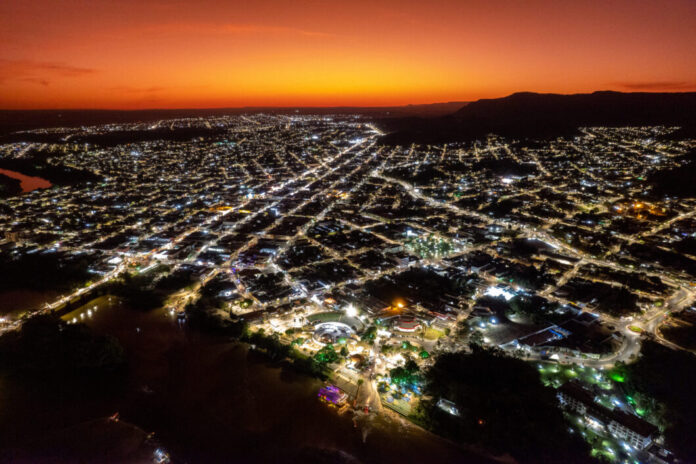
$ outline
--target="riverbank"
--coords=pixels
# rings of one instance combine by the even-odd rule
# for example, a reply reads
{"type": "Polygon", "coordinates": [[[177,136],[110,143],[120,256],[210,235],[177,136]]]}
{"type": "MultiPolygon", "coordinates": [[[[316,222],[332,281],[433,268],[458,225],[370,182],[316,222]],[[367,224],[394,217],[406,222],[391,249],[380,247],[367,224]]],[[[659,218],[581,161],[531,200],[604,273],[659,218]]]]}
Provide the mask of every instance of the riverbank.
{"type": "Polygon", "coordinates": [[[16,319],[20,317],[25,313],[42,307],[47,303],[55,300],[59,293],[54,291],[43,291],[22,289],[10,290],[0,291],[0,317],[4,317],[12,319],[16,319]]]}
{"type": "MultiPolygon", "coordinates": [[[[91,316],[85,314],[84,321],[97,334],[115,336],[126,350],[127,367],[121,376],[67,383],[25,382],[15,377],[0,374],[0,450],[11,446],[25,453],[31,453],[31,443],[36,437],[120,412],[120,418],[150,434],[177,460],[190,463],[269,462],[313,462],[406,463],[491,462],[421,430],[383,416],[356,425],[351,414],[337,415],[336,410],[317,400],[316,394],[323,382],[296,372],[224,336],[214,336],[189,329],[165,309],[144,312],[127,308],[114,299],[109,307],[108,300],[85,304],[84,310],[98,306],[91,316]]],[[[87,453],[92,446],[77,435],[72,446],[87,453]]],[[[96,456],[92,462],[102,462],[96,456]]],[[[76,317],[77,313],[64,316],[76,317]]]]}
{"type": "Polygon", "coordinates": [[[8,450],[3,457],[14,463],[57,462],[55,457],[60,455],[60,462],[86,462],[147,464],[153,462],[153,458],[159,447],[158,443],[150,438],[148,433],[132,424],[109,417],[105,417],[88,421],[44,434],[30,438],[25,448],[8,450]]]}
{"type": "Polygon", "coordinates": [[[2,171],[0,170],[0,198],[5,198],[13,196],[18,194],[22,192],[21,181],[15,178],[9,176],[5,174],[1,173],[2,171]]]}
{"type": "Polygon", "coordinates": [[[4,185],[16,186],[10,191],[13,191],[12,195],[20,193],[27,193],[37,189],[50,188],[53,184],[44,178],[26,175],[16,171],[5,169],[0,169],[0,184],[4,185]],[[16,190],[18,186],[19,191],[16,190]]]}

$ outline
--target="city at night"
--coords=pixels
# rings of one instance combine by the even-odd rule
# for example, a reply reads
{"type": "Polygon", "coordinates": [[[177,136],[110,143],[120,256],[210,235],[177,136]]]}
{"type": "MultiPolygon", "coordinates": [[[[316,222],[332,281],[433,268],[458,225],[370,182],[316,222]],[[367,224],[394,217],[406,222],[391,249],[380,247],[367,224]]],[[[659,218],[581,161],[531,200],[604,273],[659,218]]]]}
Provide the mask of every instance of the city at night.
{"type": "Polygon", "coordinates": [[[0,4],[0,463],[149,463],[544,464],[548,463],[687,464],[696,462],[696,167],[696,8],[692,0],[644,1],[343,1],[9,0],[0,4]]]}

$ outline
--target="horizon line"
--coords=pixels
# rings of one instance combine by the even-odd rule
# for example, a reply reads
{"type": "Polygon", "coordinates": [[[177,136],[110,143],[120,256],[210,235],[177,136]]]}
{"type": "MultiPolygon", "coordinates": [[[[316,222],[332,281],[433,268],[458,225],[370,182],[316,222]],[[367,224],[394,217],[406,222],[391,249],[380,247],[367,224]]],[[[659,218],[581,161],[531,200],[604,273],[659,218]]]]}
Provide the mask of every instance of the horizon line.
{"type": "Polygon", "coordinates": [[[425,106],[470,103],[478,100],[454,100],[452,101],[422,103],[411,103],[388,105],[281,105],[277,106],[263,105],[227,106],[215,107],[163,107],[141,108],[126,109],[122,108],[14,108],[0,108],[0,111],[94,111],[169,111],[196,110],[196,111],[217,110],[232,110],[255,109],[335,109],[376,109],[403,108],[413,106],[425,106]]]}
{"type": "Polygon", "coordinates": [[[380,109],[455,104],[467,104],[483,100],[497,100],[520,94],[553,95],[567,96],[582,95],[589,95],[597,93],[640,94],[689,94],[696,93],[696,90],[690,91],[632,91],[602,90],[595,90],[586,92],[565,93],[528,91],[516,91],[500,97],[480,98],[473,100],[456,100],[422,103],[408,103],[388,105],[284,105],[275,106],[269,105],[255,105],[208,107],[165,107],[139,108],[59,108],[0,108],[1,112],[58,111],[109,111],[120,112],[155,111],[179,111],[190,110],[201,111],[218,110],[272,109],[277,110],[310,109],[380,109]]]}

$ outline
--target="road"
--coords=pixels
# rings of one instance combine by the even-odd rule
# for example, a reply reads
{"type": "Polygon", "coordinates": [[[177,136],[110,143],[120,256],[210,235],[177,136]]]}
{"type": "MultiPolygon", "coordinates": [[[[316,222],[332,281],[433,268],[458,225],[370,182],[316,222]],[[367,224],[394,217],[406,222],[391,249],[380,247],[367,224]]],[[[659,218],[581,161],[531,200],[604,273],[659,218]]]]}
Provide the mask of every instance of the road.
{"type": "MultiPolygon", "coordinates": [[[[648,311],[638,317],[632,317],[619,319],[603,316],[605,323],[614,325],[623,337],[620,348],[612,354],[595,359],[569,356],[559,354],[559,363],[574,363],[597,368],[610,368],[618,362],[628,363],[639,354],[643,337],[642,333],[651,334],[656,340],[664,345],[677,350],[684,349],[666,340],[659,334],[658,329],[667,314],[679,311],[693,302],[696,297],[695,293],[681,288],[671,296],[665,303],[664,307],[648,311]],[[630,327],[639,328],[642,332],[638,333],[630,329],[630,327]]],[[[536,354],[527,359],[534,360],[542,360],[541,356],[536,354]]]]}
{"type": "MultiPolygon", "coordinates": [[[[692,302],[696,296],[690,287],[690,283],[684,280],[674,278],[658,272],[643,271],[646,275],[659,277],[662,281],[677,289],[662,307],[653,309],[636,318],[622,321],[601,314],[601,319],[608,325],[613,325],[620,331],[624,338],[620,349],[611,355],[597,360],[591,360],[564,356],[562,361],[583,363],[595,367],[608,367],[619,361],[627,362],[640,352],[640,337],[627,327],[634,326],[639,327],[654,336],[657,341],[673,349],[683,349],[661,337],[657,329],[669,312],[677,312],[692,302]]],[[[562,284],[573,277],[582,264],[588,263],[630,273],[635,272],[631,268],[612,261],[596,258],[553,237],[543,230],[523,226],[519,228],[522,237],[541,240],[559,249],[580,260],[571,270],[562,277],[562,284]]],[[[388,182],[400,185],[414,198],[423,201],[436,208],[444,208],[459,214],[473,216],[488,224],[493,224],[507,228],[510,224],[470,210],[462,208],[454,204],[434,199],[422,193],[412,185],[404,181],[375,172],[374,176],[388,182]]],[[[693,216],[696,212],[687,212],[668,222],[667,226],[677,220],[693,216]]],[[[656,227],[648,233],[658,232],[663,227],[656,227]]],[[[543,293],[547,295],[554,289],[546,289],[543,293]]]]}
{"type": "MultiPolygon", "coordinates": [[[[318,165],[298,173],[293,177],[278,183],[268,191],[280,190],[288,185],[299,183],[297,187],[264,207],[256,211],[237,223],[237,227],[280,204],[284,199],[292,196],[297,192],[343,168],[356,158],[360,157],[375,144],[375,138],[382,133],[373,126],[367,125],[373,135],[358,140],[323,160],[323,165],[318,165]]],[[[91,292],[101,286],[116,279],[134,262],[143,262],[147,266],[156,263],[154,256],[171,249],[191,234],[203,231],[212,224],[223,219],[227,215],[248,205],[251,200],[245,199],[235,208],[230,208],[213,215],[199,225],[187,230],[165,245],[135,257],[125,257],[123,261],[112,270],[103,275],[100,279],[46,304],[41,308],[31,312],[29,316],[50,312],[73,300],[91,292]]],[[[200,287],[213,278],[222,270],[228,269],[239,254],[254,244],[256,240],[255,236],[233,253],[228,261],[216,267],[206,275],[195,289],[176,296],[174,310],[181,311],[185,303],[195,298],[200,287]]],[[[315,199],[325,194],[341,181],[337,180],[328,187],[317,192],[296,207],[290,213],[298,210],[315,199]]],[[[5,323],[0,329],[0,334],[19,329],[22,325],[22,319],[5,323]]],[[[264,230],[269,230],[279,224],[285,216],[281,216],[264,230]]],[[[329,210],[328,206],[316,219],[320,219],[329,210]]],[[[206,242],[199,251],[205,250],[211,244],[206,242]]],[[[228,235],[234,235],[233,231],[215,239],[223,238],[228,235]]],[[[362,167],[358,165],[348,176],[362,167]]],[[[359,184],[360,186],[367,178],[366,175],[359,184]]],[[[298,238],[300,232],[293,239],[298,238]]]]}

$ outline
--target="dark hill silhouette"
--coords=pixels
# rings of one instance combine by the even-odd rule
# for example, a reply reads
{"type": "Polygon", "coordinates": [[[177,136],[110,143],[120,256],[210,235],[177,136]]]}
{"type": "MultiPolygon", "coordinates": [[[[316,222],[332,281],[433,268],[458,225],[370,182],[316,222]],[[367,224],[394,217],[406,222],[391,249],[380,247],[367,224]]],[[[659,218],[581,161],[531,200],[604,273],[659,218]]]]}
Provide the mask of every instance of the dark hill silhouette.
{"type": "Polygon", "coordinates": [[[425,120],[418,118],[408,118],[380,121],[381,125],[390,133],[381,140],[386,144],[439,143],[477,139],[491,133],[520,138],[543,138],[574,134],[580,126],[614,126],[667,125],[692,127],[696,125],[696,92],[684,93],[627,93],[600,91],[588,94],[560,95],[556,94],[518,93],[499,99],[483,99],[469,104],[452,114],[444,117],[425,120]]]}

